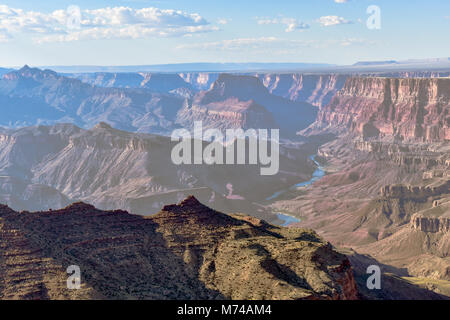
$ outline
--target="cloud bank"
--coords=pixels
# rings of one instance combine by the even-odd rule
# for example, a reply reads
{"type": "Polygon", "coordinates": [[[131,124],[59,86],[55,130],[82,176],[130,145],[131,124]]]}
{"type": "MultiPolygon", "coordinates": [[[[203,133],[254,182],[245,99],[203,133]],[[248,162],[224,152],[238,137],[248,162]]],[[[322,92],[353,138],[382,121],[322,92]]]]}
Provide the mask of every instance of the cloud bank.
{"type": "Polygon", "coordinates": [[[339,25],[344,24],[351,24],[354,22],[345,19],[345,18],[337,16],[323,16],[319,18],[318,21],[321,25],[326,27],[331,26],[339,25]]]}
{"type": "Polygon", "coordinates": [[[275,24],[281,24],[286,26],[285,32],[292,32],[297,30],[301,30],[308,29],[311,27],[309,25],[298,20],[293,18],[276,18],[272,19],[266,18],[258,18],[258,24],[262,25],[275,24]]]}
{"type": "Polygon", "coordinates": [[[50,13],[45,13],[12,8],[5,5],[0,5],[0,39],[10,39],[18,34],[25,33],[34,34],[34,42],[62,42],[83,40],[118,39],[128,38],[133,39],[152,37],[176,37],[219,30],[198,14],[174,10],[160,9],[152,7],[139,9],[135,9],[127,7],[110,7],[91,10],[80,10],[76,7],[71,7],[67,10],[57,10],[50,13]]]}

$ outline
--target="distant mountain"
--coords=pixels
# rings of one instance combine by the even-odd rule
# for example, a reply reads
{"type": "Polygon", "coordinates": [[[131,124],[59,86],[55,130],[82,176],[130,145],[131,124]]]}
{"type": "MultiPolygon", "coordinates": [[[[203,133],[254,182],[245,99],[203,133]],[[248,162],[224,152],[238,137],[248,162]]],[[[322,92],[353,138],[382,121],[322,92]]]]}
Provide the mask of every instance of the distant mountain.
{"type": "Polygon", "coordinates": [[[391,60],[387,61],[364,61],[355,63],[354,66],[369,66],[382,65],[386,65],[397,64],[398,62],[394,60],[391,60]]]}
{"type": "Polygon", "coordinates": [[[295,132],[304,128],[314,121],[318,109],[306,103],[291,101],[271,94],[258,78],[251,76],[221,74],[209,91],[199,92],[177,74],[96,74],[81,76],[87,83],[76,79],[63,76],[51,70],[42,70],[26,66],[21,69],[4,75],[0,82],[0,107],[4,116],[0,119],[0,125],[8,127],[20,127],[41,124],[49,124],[65,122],[72,123],[84,128],[92,127],[99,122],[106,122],[118,129],[136,132],[156,133],[167,135],[177,128],[184,126],[190,129],[194,120],[203,120],[208,121],[215,118],[198,116],[190,113],[192,104],[204,108],[211,103],[216,103],[211,111],[229,115],[233,113],[237,116],[222,118],[221,122],[214,120],[218,128],[232,127],[281,128],[281,136],[293,136],[295,132]],[[237,118],[246,119],[246,124],[240,121],[236,122],[237,118]]]}
{"type": "Polygon", "coordinates": [[[257,71],[270,70],[274,71],[287,70],[302,70],[323,68],[333,66],[329,64],[315,63],[182,63],[178,64],[143,65],[127,66],[43,66],[40,68],[46,68],[54,70],[57,72],[68,73],[82,73],[105,72],[113,73],[118,72],[123,72],[127,73],[134,72],[168,72],[172,73],[185,72],[229,72],[234,71],[238,72],[251,71],[257,71]]]}
{"type": "Polygon", "coordinates": [[[191,63],[148,65],[122,66],[43,66],[42,69],[51,69],[57,72],[64,73],[137,73],[141,72],[156,73],[220,73],[228,72],[237,73],[261,72],[274,73],[283,73],[287,72],[296,73],[341,73],[382,72],[397,70],[398,71],[411,71],[419,69],[423,71],[427,71],[439,69],[450,69],[450,58],[446,57],[442,58],[417,59],[401,60],[369,61],[361,61],[351,65],[340,65],[321,63],[191,63]]]}
{"type": "Polygon", "coordinates": [[[13,69],[1,68],[0,69],[0,78],[5,74],[10,72],[14,70],[13,69]]]}
{"type": "Polygon", "coordinates": [[[407,60],[399,61],[400,64],[446,64],[450,63],[450,58],[448,57],[444,57],[442,58],[438,58],[418,59],[411,59],[407,60]]]}
{"type": "Polygon", "coordinates": [[[394,72],[436,72],[436,71],[443,72],[450,72],[450,58],[444,58],[418,59],[400,60],[376,61],[367,61],[359,62],[353,65],[332,67],[328,68],[326,72],[332,72],[356,74],[362,75],[360,74],[375,72],[379,73],[394,72]]]}
{"type": "Polygon", "coordinates": [[[101,87],[116,88],[145,88],[157,92],[164,93],[177,92],[177,90],[183,89],[188,93],[192,94],[193,88],[190,84],[185,81],[177,74],[155,73],[144,73],[92,73],[70,74],[64,74],[64,76],[81,80],[82,82],[101,87]]]}
{"type": "Polygon", "coordinates": [[[116,128],[131,131],[135,131],[159,133],[167,133],[173,131],[174,119],[177,112],[182,106],[184,98],[170,94],[162,94],[146,89],[104,88],[84,83],[79,80],[62,76],[51,70],[42,70],[26,66],[21,69],[4,75],[0,82],[0,106],[2,114],[0,125],[11,127],[18,127],[39,124],[49,124],[61,122],[70,122],[82,127],[91,127],[102,121],[108,122],[116,128]]]}
{"type": "Polygon", "coordinates": [[[446,66],[448,67],[450,64],[450,58],[440,58],[418,59],[413,59],[403,60],[395,61],[397,60],[377,61],[365,61],[356,63],[352,66],[382,66],[380,67],[387,66],[408,66],[412,68],[416,66],[427,66],[431,67],[446,66]]]}

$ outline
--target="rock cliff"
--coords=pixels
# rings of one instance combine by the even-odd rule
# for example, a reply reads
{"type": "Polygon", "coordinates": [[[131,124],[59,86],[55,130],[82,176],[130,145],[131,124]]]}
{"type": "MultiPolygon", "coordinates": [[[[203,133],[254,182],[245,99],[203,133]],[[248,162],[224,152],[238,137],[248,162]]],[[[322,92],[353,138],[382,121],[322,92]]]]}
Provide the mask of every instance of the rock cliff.
{"type": "Polygon", "coordinates": [[[411,199],[425,199],[425,200],[429,197],[438,196],[442,196],[442,195],[450,192],[450,179],[436,186],[414,186],[396,185],[392,185],[386,186],[381,188],[380,193],[382,197],[392,198],[411,199]]]}
{"type": "Polygon", "coordinates": [[[87,204],[77,203],[58,211],[31,213],[26,212],[18,213],[4,206],[0,207],[0,276],[0,298],[10,299],[25,298],[41,299],[64,298],[74,298],[64,286],[66,281],[62,275],[67,266],[76,265],[80,267],[83,286],[75,298],[140,299],[358,299],[358,294],[351,266],[346,256],[335,251],[329,243],[325,242],[311,230],[277,228],[255,218],[239,215],[224,215],[201,204],[192,196],[177,205],[166,205],[157,215],[147,218],[131,215],[123,211],[100,211],[87,204]],[[44,272],[37,267],[47,261],[44,272]],[[24,256],[34,260],[25,264],[24,256]]]}
{"type": "MultiPolygon", "coordinates": [[[[251,120],[252,128],[273,128],[276,122],[276,127],[280,129],[280,136],[294,136],[296,131],[303,129],[310,125],[314,120],[317,114],[317,109],[310,104],[302,102],[296,102],[271,94],[258,77],[243,75],[221,74],[208,91],[204,91],[199,93],[182,109],[178,115],[184,125],[188,125],[184,119],[187,119],[191,121],[196,119],[195,115],[199,115],[199,119],[205,118],[200,111],[212,113],[219,116],[216,126],[221,127],[227,125],[228,112],[235,112],[244,113],[246,118],[251,120]]],[[[234,118],[231,122],[235,122],[234,118]]]]}
{"type": "Polygon", "coordinates": [[[429,233],[448,232],[450,231],[450,218],[446,217],[426,217],[419,214],[415,214],[411,219],[411,224],[414,229],[429,233]]]}
{"type": "Polygon", "coordinates": [[[200,90],[209,90],[211,86],[217,79],[219,75],[219,73],[211,73],[203,72],[195,73],[197,72],[193,72],[189,73],[180,73],[179,76],[185,81],[194,87],[195,89],[200,90]]]}
{"type": "Polygon", "coordinates": [[[389,136],[407,140],[432,141],[450,141],[450,79],[426,79],[370,78],[352,77],[347,79],[344,88],[337,93],[330,103],[320,110],[316,123],[310,129],[324,128],[342,130],[359,133],[366,138],[389,136]]]}
{"type": "Polygon", "coordinates": [[[328,104],[336,93],[341,89],[342,89],[348,76],[341,74],[326,74],[322,75],[318,74],[306,74],[284,73],[282,74],[257,74],[257,77],[261,79],[265,85],[272,94],[286,98],[293,101],[299,101],[306,102],[319,107],[328,104]]]}
{"type": "Polygon", "coordinates": [[[67,76],[78,79],[85,83],[100,87],[115,88],[145,88],[156,92],[167,93],[182,88],[190,91],[195,90],[189,83],[185,82],[181,76],[177,74],[155,73],[141,72],[137,73],[108,73],[103,72],[99,73],[91,73],[69,74],[67,76]]]}
{"type": "Polygon", "coordinates": [[[267,128],[277,128],[273,115],[262,106],[256,103],[252,100],[246,101],[240,101],[236,98],[229,98],[223,101],[213,102],[203,105],[198,97],[193,102],[187,101],[182,109],[177,113],[177,123],[182,125],[183,127],[192,128],[195,121],[202,121],[203,128],[207,128],[218,129],[225,133],[227,129],[235,129],[240,128],[244,129],[267,128]]]}

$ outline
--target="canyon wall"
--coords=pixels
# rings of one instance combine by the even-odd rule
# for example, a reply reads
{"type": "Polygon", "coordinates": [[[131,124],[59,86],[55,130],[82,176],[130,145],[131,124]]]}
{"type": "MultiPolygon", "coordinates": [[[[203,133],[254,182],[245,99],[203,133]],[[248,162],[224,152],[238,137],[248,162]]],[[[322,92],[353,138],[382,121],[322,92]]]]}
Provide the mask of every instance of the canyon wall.
{"type": "Polygon", "coordinates": [[[297,131],[305,128],[315,121],[317,113],[317,108],[308,103],[290,100],[270,93],[261,80],[253,76],[243,75],[221,74],[208,91],[202,91],[196,94],[191,100],[187,102],[177,115],[177,122],[186,127],[191,127],[193,121],[204,120],[207,126],[221,128],[242,126],[244,128],[280,128],[280,136],[294,136],[297,131]]]}
{"type": "Polygon", "coordinates": [[[450,231],[450,218],[446,217],[426,217],[419,215],[421,214],[417,214],[412,216],[411,220],[411,224],[413,229],[418,230],[429,233],[448,232],[450,231]]]}
{"type": "Polygon", "coordinates": [[[360,133],[366,138],[373,137],[390,136],[409,140],[432,141],[450,141],[450,119],[449,115],[450,105],[450,79],[409,79],[387,78],[366,78],[352,77],[347,80],[343,89],[339,91],[329,104],[320,110],[317,120],[313,127],[322,129],[329,128],[360,133]]]}
{"type": "Polygon", "coordinates": [[[227,212],[246,212],[270,221],[275,221],[276,215],[254,203],[266,198],[287,184],[292,184],[300,180],[307,180],[313,170],[304,151],[280,146],[280,172],[273,176],[260,176],[260,165],[236,166],[199,164],[195,166],[187,164],[175,165],[171,160],[171,151],[178,141],[173,141],[168,137],[127,132],[114,129],[105,123],[100,123],[90,130],[84,130],[69,124],[60,124],[50,127],[42,126],[11,130],[0,131],[0,203],[7,204],[15,210],[44,210],[60,208],[75,200],[88,202],[102,209],[113,209],[120,208],[139,214],[147,215],[166,204],[176,202],[182,197],[192,194],[216,209],[227,212]],[[229,193],[230,184],[235,195],[240,195],[239,200],[226,198],[229,193]]]}
{"type": "Polygon", "coordinates": [[[448,71],[400,71],[398,72],[383,72],[385,73],[372,74],[372,76],[386,77],[403,78],[446,78],[450,77],[450,72],[448,71]]]}
{"type": "Polygon", "coordinates": [[[189,72],[191,73],[180,73],[179,75],[183,80],[191,85],[196,89],[199,90],[206,90],[210,89],[213,83],[218,79],[219,73],[194,72],[189,72]]]}
{"type": "Polygon", "coordinates": [[[115,88],[145,88],[153,91],[165,93],[181,88],[189,90],[193,89],[190,84],[177,74],[155,73],[148,73],[144,72],[138,73],[106,73],[91,73],[69,74],[67,76],[78,79],[85,83],[100,87],[115,88]]]}
{"type": "MultiPolygon", "coordinates": [[[[176,74],[164,74],[143,72],[141,73],[108,73],[91,73],[69,74],[67,76],[75,78],[89,84],[101,87],[134,88],[147,88],[158,92],[173,93],[181,88],[188,91],[192,94],[197,91],[205,91],[211,89],[216,80],[220,77],[221,73],[207,72],[188,72],[176,74]]],[[[329,103],[336,92],[343,88],[348,75],[340,74],[312,74],[290,73],[258,73],[254,74],[234,74],[237,75],[245,75],[259,78],[266,88],[274,95],[294,101],[310,103],[315,106],[321,106],[329,103]]]]}
{"type": "Polygon", "coordinates": [[[261,73],[255,75],[262,80],[264,84],[272,94],[286,98],[293,101],[300,101],[309,103],[316,106],[321,106],[329,103],[334,95],[343,87],[348,76],[347,75],[331,74],[322,75],[318,74],[300,74],[296,73],[276,74],[271,74],[261,73]]]}
{"type": "Polygon", "coordinates": [[[450,180],[448,180],[443,183],[435,186],[414,186],[396,185],[392,185],[386,186],[381,188],[380,193],[382,197],[398,198],[407,199],[421,199],[429,197],[438,196],[449,192],[450,188],[450,180]]]}
{"type": "Polygon", "coordinates": [[[198,104],[194,101],[186,101],[184,107],[177,114],[177,123],[185,127],[192,127],[195,121],[202,121],[202,124],[205,129],[218,129],[224,132],[228,129],[237,129],[241,128],[246,130],[253,128],[276,128],[277,126],[271,113],[267,111],[264,107],[255,103],[251,100],[247,101],[240,101],[236,98],[230,98],[222,101],[205,105],[198,104]]]}

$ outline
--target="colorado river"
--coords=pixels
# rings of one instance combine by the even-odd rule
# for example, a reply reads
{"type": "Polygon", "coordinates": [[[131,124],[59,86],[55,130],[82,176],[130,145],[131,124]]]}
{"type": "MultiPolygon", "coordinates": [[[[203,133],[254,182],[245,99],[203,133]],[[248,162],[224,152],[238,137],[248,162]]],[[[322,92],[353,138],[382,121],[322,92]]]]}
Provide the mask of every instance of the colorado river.
{"type": "MultiPolygon", "coordinates": [[[[309,158],[319,167],[314,171],[312,178],[308,181],[299,183],[293,186],[286,190],[282,190],[275,193],[271,196],[265,199],[269,201],[274,200],[286,192],[290,190],[294,190],[300,187],[307,187],[313,183],[321,179],[325,174],[323,167],[315,160],[315,155],[311,155],[309,158]]],[[[283,221],[282,226],[287,226],[291,224],[300,222],[301,220],[295,217],[281,213],[277,213],[277,218],[283,221]]]]}
{"type": "Polygon", "coordinates": [[[283,221],[284,222],[279,225],[285,227],[286,227],[290,225],[291,224],[300,222],[301,220],[297,218],[292,216],[279,213],[278,212],[277,217],[278,219],[283,221]]]}

